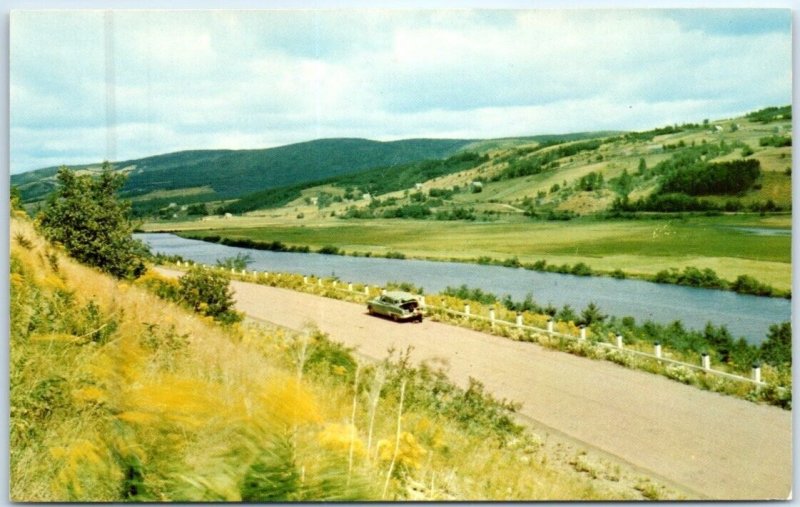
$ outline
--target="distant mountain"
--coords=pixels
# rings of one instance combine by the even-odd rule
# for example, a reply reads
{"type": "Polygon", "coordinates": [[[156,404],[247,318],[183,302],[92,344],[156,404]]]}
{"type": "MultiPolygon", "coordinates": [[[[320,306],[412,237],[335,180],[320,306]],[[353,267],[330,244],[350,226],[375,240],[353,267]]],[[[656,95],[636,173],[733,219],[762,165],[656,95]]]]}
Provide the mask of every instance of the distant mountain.
{"type": "MultiPolygon", "coordinates": [[[[115,162],[113,167],[128,174],[128,179],[122,191],[122,196],[140,201],[150,198],[161,199],[166,195],[179,197],[182,191],[196,196],[201,193],[204,200],[233,198],[256,191],[315,181],[377,167],[391,167],[421,160],[446,158],[475,140],[443,139],[414,139],[386,142],[350,138],[316,140],[267,149],[249,150],[202,150],[177,152],[138,159],[115,162]]],[[[54,189],[57,167],[51,167],[11,176],[11,184],[19,187],[24,202],[30,203],[41,200],[54,189]]],[[[68,167],[77,170],[99,171],[101,163],[68,167]]]]}

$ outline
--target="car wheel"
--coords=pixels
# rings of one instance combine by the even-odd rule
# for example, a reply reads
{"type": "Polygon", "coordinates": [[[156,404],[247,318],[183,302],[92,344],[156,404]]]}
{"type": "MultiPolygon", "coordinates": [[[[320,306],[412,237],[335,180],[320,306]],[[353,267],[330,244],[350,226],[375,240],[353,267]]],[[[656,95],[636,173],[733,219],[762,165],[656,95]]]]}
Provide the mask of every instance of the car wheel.
{"type": "Polygon", "coordinates": [[[398,318],[396,314],[392,314],[392,320],[396,322],[397,322],[398,318]]]}
{"type": "Polygon", "coordinates": [[[370,306],[367,307],[368,314],[372,315],[373,313],[373,308],[370,306]]]}

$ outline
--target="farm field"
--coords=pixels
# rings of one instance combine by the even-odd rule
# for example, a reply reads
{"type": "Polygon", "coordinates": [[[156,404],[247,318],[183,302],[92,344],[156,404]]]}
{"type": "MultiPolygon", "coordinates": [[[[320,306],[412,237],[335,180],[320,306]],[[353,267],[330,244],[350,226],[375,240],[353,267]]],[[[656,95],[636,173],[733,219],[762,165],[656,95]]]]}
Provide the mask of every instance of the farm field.
{"type": "Polygon", "coordinates": [[[567,222],[534,222],[523,219],[492,222],[456,222],[401,220],[355,220],[321,219],[304,221],[250,217],[162,224],[146,224],[143,229],[149,232],[159,231],[192,232],[192,236],[214,236],[270,242],[279,241],[291,246],[308,246],[315,250],[325,246],[334,246],[348,253],[384,255],[389,252],[399,252],[410,258],[440,259],[469,261],[488,256],[500,260],[515,257],[524,263],[543,259],[552,264],[584,262],[595,270],[608,272],[620,269],[631,275],[652,275],[664,269],[691,266],[714,269],[721,278],[732,280],[744,273],[782,290],[791,289],[791,238],[788,234],[760,235],[744,228],[791,230],[791,215],[778,216],[736,215],[649,220],[612,220],[580,219],[567,222]]]}

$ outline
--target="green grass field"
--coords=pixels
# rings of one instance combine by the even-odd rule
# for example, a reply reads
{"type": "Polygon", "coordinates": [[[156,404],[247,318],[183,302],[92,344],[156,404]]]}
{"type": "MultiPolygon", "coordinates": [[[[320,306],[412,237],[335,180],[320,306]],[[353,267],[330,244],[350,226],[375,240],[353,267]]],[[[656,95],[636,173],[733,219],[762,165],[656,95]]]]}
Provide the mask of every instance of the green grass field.
{"type": "Polygon", "coordinates": [[[658,193],[669,164],[658,166],[661,161],[689,164],[706,143],[713,162],[740,160],[745,156],[759,161],[761,170],[758,179],[740,193],[698,196],[721,207],[736,203],[742,210],[755,209],[770,202],[784,210],[791,209],[791,146],[761,146],[761,138],[791,136],[791,123],[787,118],[764,124],[743,117],[687,127],[649,137],[606,137],[569,152],[568,143],[542,147],[533,139],[487,141],[485,158],[458,171],[415,170],[401,181],[408,186],[377,185],[374,175],[312,185],[282,207],[258,209],[235,217],[207,217],[202,221],[156,220],[144,226],[143,230],[198,231],[208,235],[309,247],[315,250],[332,245],[349,254],[402,252],[406,257],[474,261],[483,256],[500,261],[516,257],[522,264],[545,260],[552,265],[585,263],[595,271],[609,273],[619,269],[632,276],[648,277],[664,269],[692,267],[711,269],[728,282],[745,273],[781,291],[791,289],[791,214],[763,216],[753,213],[733,215],[683,217],[677,212],[671,218],[624,220],[605,220],[600,217],[624,193],[632,202],[658,193]],[[431,216],[456,211],[473,214],[477,221],[452,221],[380,219],[409,205],[426,206],[431,216]],[[324,192],[342,197],[346,186],[356,190],[358,198],[317,206],[312,199],[324,192]],[[553,212],[579,214],[580,218],[569,221],[536,221],[522,215],[531,209],[544,218],[553,212]],[[344,221],[336,217],[358,210],[373,213],[374,219],[344,221]],[[742,227],[783,229],[783,235],[758,235],[742,227]],[[604,181],[588,189],[581,180],[591,173],[603,176],[604,181]],[[431,195],[432,189],[451,191],[444,199],[431,195]],[[366,188],[378,202],[359,197],[366,188]],[[625,170],[629,176],[626,188],[618,180],[625,170]],[[558,159],[548,160],[546,154],[557,154],[558,159]]]}
{"type": "MultiPolygon", "coordinates": [[[[791,289],[791,237],[787,235],[758,235],[737,228],[748,227],[788,230],[791,226],[791,215],[761,217],[757,214],[660,220],[609,220],[581,219],[568,222],[537,222],[523,219],[481,223],[398,220],[342,220],[334,219],[297,221],[248,218],[169,224],[169,231],[193,231],[197,234],[266,241],[280,241],[288,245],[309,245],[313,250],[330,244],[348,252],[384,254],[390,251],[401,252],[411,258],[453,259],[466,260],[486,256],[501,260],[516,256],[522,263],[544,259],[551,264],[584,262],[595,270],[608,271],[619,269],[633,275],[651,275],[663,269],[690,266],[714,269],[723,279],[734,280],[739,274],[748,274],[781,290],[791,289]]],[[[154,225],[146,230],[166,229],[154,225]]]]}

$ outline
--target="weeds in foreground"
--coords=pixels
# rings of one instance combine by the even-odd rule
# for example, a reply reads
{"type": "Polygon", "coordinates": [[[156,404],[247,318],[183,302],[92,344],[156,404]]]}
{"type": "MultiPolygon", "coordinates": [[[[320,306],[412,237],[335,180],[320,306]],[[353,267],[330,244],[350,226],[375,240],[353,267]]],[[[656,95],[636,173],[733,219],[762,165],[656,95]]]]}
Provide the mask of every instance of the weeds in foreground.
{"type": "Polygon", "coordinates": [[[222,326],[144,291],[82,266],[56,252],[57,263],[45,256],[48,248],[25,222],[14,221],[11,228],[31,239],[31,249],[15,244],[11,251],[10,476],[11,498],[16,501],[337,501],[378,499],[415,500],[630,498],[639,494],[602,491],[588,479],[547,466],[538,446],[519,443],[537,440],[512,421],[512,405],[492,399],[476,382],[465,391],[450,384],[443,373],[425,365],[412,367],[407,353],[391,356],[379,364],[362,365],[348,349],[312,329],[297,336],[282,330],[240,325],[222,326]]]}

